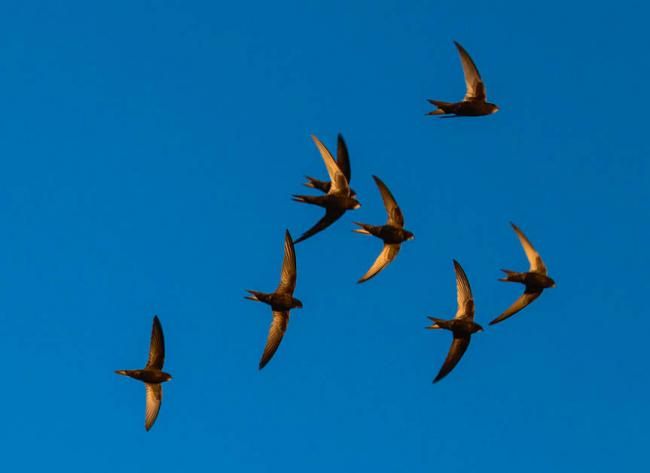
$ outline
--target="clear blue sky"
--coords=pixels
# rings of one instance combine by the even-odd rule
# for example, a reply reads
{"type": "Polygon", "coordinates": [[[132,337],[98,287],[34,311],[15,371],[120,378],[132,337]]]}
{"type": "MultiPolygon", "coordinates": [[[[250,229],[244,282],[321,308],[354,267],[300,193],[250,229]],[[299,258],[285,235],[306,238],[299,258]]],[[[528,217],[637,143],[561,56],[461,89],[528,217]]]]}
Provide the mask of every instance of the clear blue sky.
{"type": "Polygon", "coordinates": [[[648,365],[648,264],[650,147],[648,143],[649,7],[641,2],[575,4],[551,1],[533,6],[519,2],[328,2],[114,2],[100,6],[92,2],[4,2],[0,18],[0,355],[3,360],[0,439],[5,471],[132,472],[224,471],[235,472],[577,472],[642,471],[647,464],[650,383],[648,365]],[[291,193],[303,193],[303,174],[325,178],[324,166],[309,136],[313,132],[333,149],[338,131],[344,134],[350,150],[354,186],[364,207],[298,247],[298,296],[305,307],[294,312],[283,345],[262,373],[257,368],[271,316],[267,307],[244,300],[244,288],[272,291],[278,283],[285,227],[297,236],[320,217],[320,210],[290,201],[291,193]],[[452,336],[424,330],[427,315],[451,317],[456,307],[452,257],[463,264],[475,293],[477,322],[485,325],[516,298],[522,288],[497,282],[500,268],[527,269],[525,256],[508,221],[520,224],[544,258],[557,285],[519,315],[476,336],[460,365],[438,385],[431,383],[447,352],[452,336]],[[351,233],[353,220],[382,224],[386,216],[370,174],[378,174],[393,191],[417,240],[406,243],[394,264],[364,286],[355,284],[380,251],[380,241],[351,233]],[[150,433],[144,431],[144,388],[112,371],[145,364],[153,314],[159,314],[166,334],[168,382],[159,419],[150,433]],[[425,116],[428,98],[459,100],[465,91],[454,38],[472,54],[500,113],[486,118],[445,120],[425,116]]]}

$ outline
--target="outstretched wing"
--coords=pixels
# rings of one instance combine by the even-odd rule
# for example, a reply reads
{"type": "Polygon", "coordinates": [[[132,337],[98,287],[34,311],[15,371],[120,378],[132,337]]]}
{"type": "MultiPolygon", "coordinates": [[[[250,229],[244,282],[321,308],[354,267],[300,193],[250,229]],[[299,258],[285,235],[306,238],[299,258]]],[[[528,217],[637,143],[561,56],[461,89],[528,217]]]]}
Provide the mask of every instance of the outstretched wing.
{"type": "Polygon", "coordinates": [[[358,281],[359,284],[370,279],[376,275],[384,269],[389,263],[393,261],[399,252],[401,245],[399,244],[385,244],[381,252],[365,275],[361,277],[358,281]]]}
{"type": "Polygon", "coordinates": [[[351,170],[348,151],[347,146],[341,134],[339,134],[338,137],[337,154],[337,158],[336,162],[340,170],[346,178],[348,185],[351,181],[351,170]]]}
{"type": "Polygon", "coordinates": [[[157,316],[154,316],[148,362],[147,360],[146,368],[152,368],[160,370],[163,368],[165,353],[163,330],[160,322],[157,316]]]}
{"type": "Polygon", "coordinates": [[[467,52],[458,42],[454,41],[454,43],[459,53],[464,74],[466,86],[466,94],[464,98],[465,101],[479,100],[484,101],[486,100],[486,89],[475,64],[467,52]]]}
{"type": "Polygon", "coordinates": [[[516,233],[525,252],[530,264],[530,268],[529,271],[547,275],[547,269],[541,257],[524,234],[515,224],[511,222],[511,225],[516,233]]]}
{"type": "Polygon", "coordinates": [[[489,323],[489,325],[493,325],[503,321],[520,311],[527,306],[541,295],[542,291],[530,291],[530,292],[526,290],[508,309],[496,318],[489,323]]]}
{"type": "Polygon", "coordinates": [[[259,364],[259,368],[260,370],[270,361],[280,344],[287,328],[289,316],[289,312],[273,311],[273,319],[269,331],[266,344],[261,358],[259,364]]]}
{"type": "Polygon", "coordinates": [[[433,382],[437,382],[446,376],[448,373],[452,371],[464,354],[470,342],[470,336],[465,336],[463,337],[454,337],[453,341],[446,359],[439,372],[433,382]]]}
{"type": "Polygon", "coordinates": [[[345,176],[341,171],[334,159],[329,151],[315,135],[311,135],[321,155],[326,167],[331,183],[330,193],[340,192],[342,191],[349,190],[348,182],[345,176]]]}
{"type": "Polygon", "coordinates": [[[456,275],[457,297],[458,308],[455,317],[457,319],[466,319],[473,320],[474,316],[474,303],[470,285],[463,269],[459,263],[455,260],[453,260],[456,275]]]}
{"type": "Polygon", "coordinates": [[[285,235],[284,252],[284,256],[281,274],[281,280],[279,285],[276,290],[276,292],[293,294],[296,284],[297,271],[296,270],[296,258],[293,241],[288,230],[286,230],[285,235]]]}
{"type": "Polygon", "coordinates": [[[313,227],[308,230],[302,235],[294,242],[296,244],[307,239],[328,227],[342,216],[346,212],[343,210],[337,210],[331,211],[328,209],[325,214],[313,227]]]}
{"type": "Polygon", "coordinates": [[[157,418],[162,400],[162,386],[159,384],[155,384],[145,383],[146,393],[145,430],[149,431],[157,418]]]}
{"type": "Polygon", "coordinates": [[[402,228],[404,224],[404,217],[394,197],[388,188],[381,179],[373,175],[373,178],[380,192],[388,217],[387,223],[390,225],[394,225],[402,228]]]}

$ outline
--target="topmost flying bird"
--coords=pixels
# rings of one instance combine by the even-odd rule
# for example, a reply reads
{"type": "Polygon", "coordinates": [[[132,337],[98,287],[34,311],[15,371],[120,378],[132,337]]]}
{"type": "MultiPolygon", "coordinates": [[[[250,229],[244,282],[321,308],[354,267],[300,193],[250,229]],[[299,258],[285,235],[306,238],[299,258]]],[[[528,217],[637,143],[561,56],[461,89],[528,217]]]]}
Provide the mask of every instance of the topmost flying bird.
{"type": "Polygon", "coordinates": [[[346,176],[332,156],[328,149],[324,146],[316,136],[312,135],[312,138],[318,148],[327,169],[331,182],[330,187],[327,194],[319,196],[299,195],[293,195],[293,200],[300,202],[321,206],[327,210],[325,214],[313,227],[308,230],[295,241],[296,244],[312,236],[328,227],[342,216],[348,210],[358,209],[361,205],[352,194],[346,176]]]}
{"type": "Polygon", "coordinates": [[[524,293],[504,312],[499,316],[489,323],[493,325],[510,317],[524,308],[540,296],[545,288],[554,288],[556,285],[553,279],[548,276],[548,271],[541,257],[520,229],[514,223],[510,223],[517,235],[530,263],[530,268],[528,272],[520,273],[508,270],[502,270],[507,276],[499,281],[508,282],[518,282],[525,285],[524,293]]]}
{"type": "Polygon", "coordinates": [[[479,72],[473,61],[467,52],[458,42],[453,41],[459,53],[463,69],[466,86],[466,94],[462,101],[453,103],[434,100],[427,100],[438,108],[437,109],[426,114],[428,115],[448,115],[440,118],[449,118],[449,116],[481,116],[495,113],[500,109],[497,105],[487,102],[486,89],[479,72]]]}

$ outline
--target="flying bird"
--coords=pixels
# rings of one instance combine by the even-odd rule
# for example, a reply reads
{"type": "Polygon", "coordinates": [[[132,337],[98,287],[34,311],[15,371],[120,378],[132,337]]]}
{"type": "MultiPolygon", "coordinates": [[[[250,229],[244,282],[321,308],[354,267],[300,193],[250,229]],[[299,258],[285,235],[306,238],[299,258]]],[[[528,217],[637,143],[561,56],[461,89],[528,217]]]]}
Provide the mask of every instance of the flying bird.
{"type": "Polygon", "coordinates": [[[530,263],[529,271],[520,273],[509,270],[501,270],[506,274],[505,278],[500,279],[500,281],[507,282],[517,282],[525,285],[524,293],[504,312],[496,318],[490,322],[490,326],[496,324],[510,317],[520,311],[527,306],[541,295],[544,289],[556,287],[555,281],[548,276],[548,271],[541,257],[520,229],[511,221],[511,225],[516,233],[530,263]]]}
{"type": "Polygon", "coordinates": [[[373,175],[373,178],[380,192],[388,217],[386,225],[376,226],[357,222],[353,222],[362,228],[353,230],[354,232],[362,234],[373,235],[383,240],[384,244],[382,251],[368,271],[357,281],[360,283],[369,280],[380,272],[389,264],[394,260],[399,252],[402,242],[413,239],[414,237],[413,233],[404,229],[404,218],[401,210],[392,194],[388,188],[378,177],[373,175]]]}
{"type": "Polygon", "coordinates": [[[146,390],[146,400],[145,428],[148,432],[153,425],[158,415],[162,399],[162,383],[172,379],[171,375],[162,371],[165,355],[164,338],[161,324],[157,316],[154,316],[148,361],[144,369],[138,370],[117,370],[116,373],[122,375],[131,377],[144,382],[146,390]]]}
{"type": "Polygon", "coordinates": [[[487,102],[486,89],[476,66],[467,52],[458,42],[453,41],[459,53],[463,70],[466,86],[466,94],[462,101],[458,102],[446,102],[428,99],[429,102],[437,107],[437,109],[426,114],[428,115],[447,115],[440,118],[448,118],[454,116],[481,116],[495,113],[500,109],[497,105],[487,102]]]}
{"type": "MultiPolygon", "coordinates": [[[[347,146],[341,134],[338,135],[337,156],[336,162],[339,168],[346,178],[349,185],[351,179],[351,171],[347,146]]],[[[331,181],[322,181],[305,175],[307,181],[304,185],[307,187],[314,188],[325,193],[329,192],[331,185],[331,181]]],[[[355,198],[356,192],[351,188],[351,196],[355,198]]]]}
{"type": "Polygon", "coordinates": [[[342,216],[348,210],[358,209],[362,205],[352,195],[347,178],[326,147],[320,142],[316,136],[312,135],[314,141],[320,152],[328,172],[331,182],[331,184],[327,194],[320,196],[292,195],[294,201],[316,205],[325,208],[326,213],[316,224],[294,242],[297,243],[303,241],[328,227],[342,216]]]}
{"type": "Polygon", "coordinates": [[[301,301],[293,297],[293,293],[295,289],[297,276],[295,251],[293,242],[288,229],[285,234],[284,257],[281,274],[281,279],[279,284],[274,293],[265,293],[251,290],[247,290],[252,296],[245,296],[246,299],[262,302],[271,306],[273,318],[269,331],[267,341],[259,365],[260,370],[270,361],[280,344],[287,328],[291,308],[302,308],[303,306],[301,301]]]}
{"type": "Polygon", "coordinates": [[[433,382],[436,383],[452,371],[467,349],[469,345],[472,333],[484,331],[482,327],[474,322],[474,302],[469,283],[464,271],[457,261],[453,260],[456,275],[457,297],[458,308],[455,316],[452,320],[447,320],[431,317],[427,317],[434,322],[428,329],[444,329],[452,331],[453,335],[453,339],[451,347],[444,363],[433,382]]]}

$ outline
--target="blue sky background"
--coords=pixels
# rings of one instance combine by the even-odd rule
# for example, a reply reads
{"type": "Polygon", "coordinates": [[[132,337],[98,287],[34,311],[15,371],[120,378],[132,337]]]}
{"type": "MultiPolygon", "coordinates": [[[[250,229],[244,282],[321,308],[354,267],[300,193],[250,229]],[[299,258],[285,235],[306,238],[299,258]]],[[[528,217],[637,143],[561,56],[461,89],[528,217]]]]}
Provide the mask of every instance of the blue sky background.
{"type": "Polygon", "coordinates": [[[567,2],[345,2],[313,2],[79,2],[3,2],[0,18],[0,355],[3,361],[1,441],[6,471],[66,470],[70,472],[193,471],[291,472],[642,471],[647,462],[650,383],[647,336],[649,175],[647,19],[650,9],[641,2],[574,4],[567,2]],[[321,217],[320,209],[291,202],[291,193],[303,193],[303,174],[325,177],[325,168],[308,134],[316,133],[333,151],[337,132],[343,132],[350,149],[354,186],[364,207],[297,248],[299,274],[296,294],[305,306],[294,312],[284,343],[265,370],[256,370],[271,316],[268,307],[243,300],[244,288],[271,291],[278,283],[285,227],[297,236],[321,217]],[[429,315],[452,317],[456,307],[452,257],[459,260],[468,274],[477,304],[476,320],[485,325],[517,297],[522,288],[497,282],[502,267],[526,270],[526,258],[508,221],[519,223],[542,255],[558,285],[517,317],[477,335],[458,368],[439,384],[430,384],[450,348],[450,334],[423,330],[429,315]],[[370,174],[378,174],[394,192],[416,237],[383,274],[363,285],[355,284],[381,250],[380,241],[351,233],[353,220],[382,224],[386,216],[370,174]],[[153,314],[160,315],[167,342],[167,369],[175,378],[165,385],[161,413],[151,433],[144,432],[144,389],[138,382],[115,375],[113,370],[145,365],[153,314]],[[456,100],[465,92],[454,38],[472,54],[500,113],[486,118],[445,120],[425,116],[428,98],[456,100]]]}

